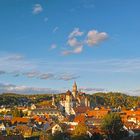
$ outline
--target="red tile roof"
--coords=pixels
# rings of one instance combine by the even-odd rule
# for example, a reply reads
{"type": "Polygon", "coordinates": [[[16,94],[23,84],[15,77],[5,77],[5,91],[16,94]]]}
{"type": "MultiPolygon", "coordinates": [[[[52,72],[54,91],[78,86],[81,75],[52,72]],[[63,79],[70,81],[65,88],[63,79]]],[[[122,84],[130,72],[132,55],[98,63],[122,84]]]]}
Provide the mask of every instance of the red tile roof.
{"type": "Polygon", "coordinates": [[[14,123],[16,122],[21,123],[28,123],[30,119],[28,118],[19,117],[16,117],[12,118],[11,122],[14,123]]]}

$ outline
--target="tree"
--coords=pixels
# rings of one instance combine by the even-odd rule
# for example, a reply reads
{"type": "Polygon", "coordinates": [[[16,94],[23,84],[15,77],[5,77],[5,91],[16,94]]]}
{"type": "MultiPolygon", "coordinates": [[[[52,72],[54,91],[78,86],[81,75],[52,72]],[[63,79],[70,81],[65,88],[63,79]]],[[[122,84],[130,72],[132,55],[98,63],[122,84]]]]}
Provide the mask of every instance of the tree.
{"type": "Polygon", "coordinates": [[[16,109],[12,109],[11,113],[13,116],[14,117],[23,117],[24,115],[22,110],[19,110],[15,108],[16,109]]]}
{"type": "Polygon", "coordinates": [[[75,128],[75,129],[72,134],[72,140],[87,140],[88,139],[87,134],[87,128],[85,123],[79,123],[75,128]]]}
{"type": "Polygon", "coordinates": [[[53,135],[48,136],[48,139],[46,140],[63,140],[65,135],[64,133],[58,132],[56,133],[54,134],[56,135],[51,136],[53,135]]]}
{"type": "Polygon", "coordinates": [[[118,115],[120,114],[114,113],[109,113],[111,114],[107,114],[103,119],[103,121],[101,126],[102,130],[104,130],[108,136],[109,137],[113,140],[117,140],[124,136],[124,132],[125,132],[123,128],[123,124],[120,116],[118,115]]]}

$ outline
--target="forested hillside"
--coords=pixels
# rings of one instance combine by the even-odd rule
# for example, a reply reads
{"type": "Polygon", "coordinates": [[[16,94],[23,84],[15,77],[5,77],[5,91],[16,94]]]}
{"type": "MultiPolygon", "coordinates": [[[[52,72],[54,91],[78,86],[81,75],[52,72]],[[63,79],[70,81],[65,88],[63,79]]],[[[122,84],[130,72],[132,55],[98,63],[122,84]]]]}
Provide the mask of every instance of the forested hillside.
{"type": "Polygon", "coordinates": [[[111,92],[107,93],[96,93],[91,95],[92,104],[93,102],[96,105],[103,105],[113,107],[118,107],[120,106],[128,109],[139,106],[140,104],[140,96],[130,96],[122,93],[114,92],[111,92]]]}
{"type": "MultiPolygon", "coordinates": [[[[122,93],[114,92],[110,92],[106,93],[97,93],[88,95],[90,99],[91,103],[91,106],[95,107],[96,106],[102,106],[119,107],[119,106],[130,109],[130,108],[140,106],[140,96],[130,96],[122,93]]],[[[5,93],[0,95],[0,105],[14,106],[15,105],[30,105],[32,103],[40,103],[44,101],[50,101],[52,98],[52,94],[42,94],[26,95],[10,93],[5,93]]],[[[58,103],[61,98],[61,95],[63,94],[57,94],[56,93],[55,98],[56,103],[58,103]]]]}

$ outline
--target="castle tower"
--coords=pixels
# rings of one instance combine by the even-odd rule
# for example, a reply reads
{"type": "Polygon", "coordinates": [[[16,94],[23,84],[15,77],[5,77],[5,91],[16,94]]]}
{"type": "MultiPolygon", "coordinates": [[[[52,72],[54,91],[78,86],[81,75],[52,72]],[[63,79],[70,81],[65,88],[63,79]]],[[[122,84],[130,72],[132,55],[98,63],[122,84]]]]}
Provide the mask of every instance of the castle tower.
{"type": "Polygon", "coordinates": [[[74,83],[72,91],[72,94],[75,99],[76,97],[78,92],[77,89],[77,85],[75,81],[74,83]]]}
{"type": "Polygon", "coordinates": [[[85,100],[85,105],[86,107],[90,107],[90,101],[86,95],[85,100]]]}
{"type": "Polygon", "coordinates": [[[88,100],[88,107],[90,107],[90,100],[88,100]]]}
{"type": "Polygon", "coordinates": [[[71,92],[68,90],[66,93],[66,102],[71,102],[71,92]]]}
{"type": "Polygon", "coordinates": [[[52,96],[52,106],[55,106],[55,99],[53,93],[52,96]]]}
{"type": "Polygon", "coordinates": [[[66,93],[66,98],[65,105],[65,109],[66,115],[70,115],[71,111],[71,100],[72,102],[71,92],[68,90],[66,93]]]}

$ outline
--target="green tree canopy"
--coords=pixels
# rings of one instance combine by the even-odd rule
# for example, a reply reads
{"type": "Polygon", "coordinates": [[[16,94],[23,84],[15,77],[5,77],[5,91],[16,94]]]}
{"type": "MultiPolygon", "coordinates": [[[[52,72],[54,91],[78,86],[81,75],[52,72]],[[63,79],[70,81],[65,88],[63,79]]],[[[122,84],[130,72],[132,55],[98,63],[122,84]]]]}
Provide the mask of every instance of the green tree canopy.
{"type": "Polygon", "coordinates": [[[119,115],[120,114],[114,113],[109,113],[111,114],[107,114],[103,119],[102,126],[101,125],[102,130],[104,130],[108,136],[109,137],[113,140],[117,140],[121,138],[122,136],[123,138],[123,131],[124,133],[123,125],[122,121],[119,115]]]}
{"type": "Polygon", "coordinates": [[[75,128],[75,129],[72,133],[71,139],[74,140],[87,140],[88,139],[87,134],[87,127],[85,123],[79,123],[75,128]]]}
{"type": "Polygon", "coordinates": [[[16,109],[12,109],[11,113],[13,116],[14,117],[23,117],[24,115],[22,111],[23,110],[19,110],[15,108],[16,109]]]}

